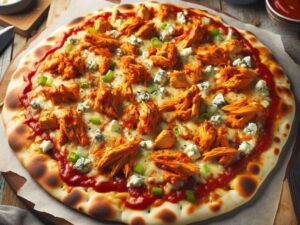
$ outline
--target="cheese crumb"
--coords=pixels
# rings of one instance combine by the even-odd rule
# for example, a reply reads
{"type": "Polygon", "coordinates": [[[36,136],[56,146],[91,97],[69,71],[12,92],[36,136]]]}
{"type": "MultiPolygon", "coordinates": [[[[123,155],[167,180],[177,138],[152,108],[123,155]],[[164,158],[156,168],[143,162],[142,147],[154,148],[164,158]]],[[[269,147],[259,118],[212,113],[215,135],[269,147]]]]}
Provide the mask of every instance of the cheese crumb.
{"type": "Polygon", "coordinates": [[[256,124],[254,123],[248,123],[248,124],[244,129],[243,131],[248,135],[255,135],[258,129],[256,124]]]}
{"type": "Polygon", "coordinates": [[[225,104],[226,102],[224,98],[223,94],[219,93],[221,94],[217,94],[212,101],[212,104],[219,105],[217,106],[225,104]]]}
{"type": "Polygon", "coordinates": [[[165,70],[161,69],[159,69],[155,75],[154,78],[154,82],[158,83],[162,85],[163,85],[167,82],[168,78],[165,70]]]}
{"type": "Polygon", "coordinates": [[[238,149],[242,154],[249,155],[251,153],[255,146],[255,140],[251,140],[249,141],[244,141],[240,144],[238,149]]]}
{"type": "Polygon", "coordinates": [[[152,150],[154,148],[154,144],[153,141],[149,140],[145,141],[141,141],[140,144],[141,147],[147,149],[148,150],[152,150]]]}
{"type": "Polygon", "coordinates": [[[43,140],[41,144],[40,143],[40,147],[44,153],[48,152],[48,151],[54,147],[54,146],[51,141],[47,140],[43,140]]]}
{"type": "Polygon", "coordinates": [[[198,146],[194,144],[189,144],[185,147],[184,152],[184,153],[194,161],[200,158],[200,154],[198,146]]]}
{"type": "Polygon", "coordinates": [[[140,175],[135,174],[131,176],[130,176],[127,183],[127,187],[139,187],[143,186],[145,182],[145,178],[144,177],[140,175]]]}

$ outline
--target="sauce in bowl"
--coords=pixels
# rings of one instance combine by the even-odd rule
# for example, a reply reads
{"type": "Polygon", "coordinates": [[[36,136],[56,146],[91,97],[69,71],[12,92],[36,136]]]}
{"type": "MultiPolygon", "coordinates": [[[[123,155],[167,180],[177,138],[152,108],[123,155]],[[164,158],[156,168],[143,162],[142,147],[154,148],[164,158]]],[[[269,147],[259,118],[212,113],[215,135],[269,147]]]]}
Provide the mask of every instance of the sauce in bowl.
{"type": "Polygon", "coordinates": [[[293,19],[300,20],[300,0],[271,0],[270,3],[274,10],[280,14],[286,17],[293,19]]]}

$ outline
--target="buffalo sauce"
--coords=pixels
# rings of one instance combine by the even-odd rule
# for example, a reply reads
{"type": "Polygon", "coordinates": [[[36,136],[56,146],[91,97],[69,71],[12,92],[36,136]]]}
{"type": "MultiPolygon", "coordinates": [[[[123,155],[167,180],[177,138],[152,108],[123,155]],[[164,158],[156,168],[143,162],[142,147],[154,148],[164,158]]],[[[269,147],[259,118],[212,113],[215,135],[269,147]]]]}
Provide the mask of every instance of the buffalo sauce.
{"type": "Polygon", "coordinates": [[[271,0],[270,2],[275,11],[284,16],[294,19],[300,20],[300,0],[271,0]]]}

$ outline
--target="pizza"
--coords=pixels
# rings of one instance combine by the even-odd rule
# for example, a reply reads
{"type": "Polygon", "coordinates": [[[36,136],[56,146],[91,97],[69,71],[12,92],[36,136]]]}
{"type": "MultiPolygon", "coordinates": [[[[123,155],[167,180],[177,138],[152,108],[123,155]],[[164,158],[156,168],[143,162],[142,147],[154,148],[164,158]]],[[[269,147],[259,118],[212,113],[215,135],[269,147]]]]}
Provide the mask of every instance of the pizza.
{"type": "Polygon", "coordinates": [[[10,146],[29,173],[46,191],[64,204],[97,219],[117,221],[135,225],[150,224],[185,224],[205,220],[230,211],[249,201],[255,194],[275,165],[287,139],[294,119],[295,103],[288,79],[283,70],[267,48],[251,33],[225,24],[220,18],[200,9],[186,8],[178,5],[155,3],[121,5],[105,9],[77,18],[59,29],[24,57],[15,72],[9,85],[2,114],[10,146]]]}

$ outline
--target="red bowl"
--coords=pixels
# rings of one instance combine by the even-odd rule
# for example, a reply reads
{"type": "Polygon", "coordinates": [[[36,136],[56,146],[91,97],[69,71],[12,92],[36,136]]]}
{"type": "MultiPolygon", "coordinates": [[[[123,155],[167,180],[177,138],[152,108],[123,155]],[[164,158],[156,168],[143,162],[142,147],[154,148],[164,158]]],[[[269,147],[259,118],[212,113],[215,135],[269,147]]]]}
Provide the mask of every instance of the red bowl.
{"type": "Polygon", "coordinates": [[[296,19],[285,16],[281,14],[277,11],[274,8],[270,2],[271,0],[266,0],[266,8],[269,15],[271,19],[281,26],[287,27],[287,26],[292,29],[300,29],[300,19],[296,19]]]}

